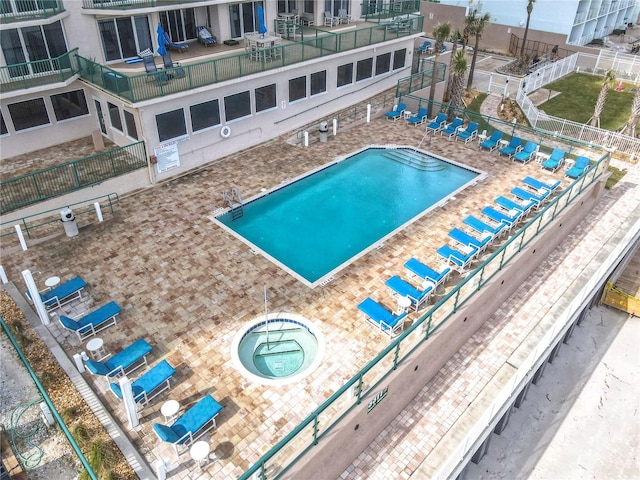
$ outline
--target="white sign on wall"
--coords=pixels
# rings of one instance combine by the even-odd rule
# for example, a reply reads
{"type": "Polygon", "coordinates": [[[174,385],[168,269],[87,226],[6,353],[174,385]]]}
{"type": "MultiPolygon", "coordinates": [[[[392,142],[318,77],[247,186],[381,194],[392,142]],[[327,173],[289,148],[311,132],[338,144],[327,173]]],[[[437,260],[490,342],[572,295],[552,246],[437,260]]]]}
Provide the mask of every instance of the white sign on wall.
{"type": "Polygon", "coordinates": [[[169,170],[180,166],[180,161],[178,151],[177,142],[173,142],[164,144],[154,149],[157,162],[156,166],[158,174],[169,170]]]}

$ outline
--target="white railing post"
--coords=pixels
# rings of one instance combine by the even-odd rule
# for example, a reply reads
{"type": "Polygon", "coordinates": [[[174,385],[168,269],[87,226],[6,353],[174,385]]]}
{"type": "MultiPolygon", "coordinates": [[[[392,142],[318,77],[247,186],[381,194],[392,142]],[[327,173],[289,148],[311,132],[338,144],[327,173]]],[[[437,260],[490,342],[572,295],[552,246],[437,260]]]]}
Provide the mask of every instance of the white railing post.
{"type": "Polygon", "coordinates": [[[26,251],[28,248],[22,232],[21,227],[18,223],[17,225],[16,223],[15,228],[20,244],[23,251],[26,251]]]}
{"type": "Polygon", "coordinates": [[[492,83],[493,79],[493,73],[490,73],[487,92],[489,94],[491,94],[492,83]]]}

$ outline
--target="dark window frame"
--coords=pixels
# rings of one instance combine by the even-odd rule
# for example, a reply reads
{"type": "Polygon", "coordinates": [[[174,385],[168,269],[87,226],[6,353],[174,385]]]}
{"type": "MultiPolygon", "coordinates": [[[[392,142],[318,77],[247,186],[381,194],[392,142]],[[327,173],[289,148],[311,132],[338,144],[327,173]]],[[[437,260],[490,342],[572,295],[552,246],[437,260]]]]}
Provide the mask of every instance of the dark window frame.
{"type": "Polygon", "coordinates": [[[272,109],[277,108],[277,86],[275,83],[267,85],[254,89],[255,105],[256,113],[267,111],[272,109]],[[266,94],[262,94],[262,92],[267,92],[266,94]],[[273,103],[270,102],[272,98],[273,103]]]}
{"type": "Polygon", "coordinates": [[[189,113],[191,122],[192,130],[195,133],[211,129],[221,125],[220,102],[218,98],[192,105],[189,108],[189,113]],[[197,116],[201,111],[208,114],[204,117],[197,116]],[[194,113],[196,114],[195,121],[194,120],[194,113]]]}
{"type": "Polygon", "coordinates": [[[55,117],[57,122],[69,120],[80,117],[87,116],[90,114],[84,90],[80,89],[64,92],[58,94],[50,95],[50,99],[54,112],[55,117]],[[66,97],[67,104],[71,105],[65,114],[65,106],[63,101],[66,97]],[[77,99],[73,98],[74,94],[80,94],[77,99]],[[72,112],[70,111],[74,107],[79,110],[72,112]],[[75,100],[81,100],[81,103],[73,103],[75,100]],[[63,116],[58,113],[64,114],[63,116]]]}
{"type": "Polygon", "coordinates": [[[51,119],[47,110],[44,97],[39,97],[24,101],[8,104],[7,106],[14,128],[16,132],[46,126],[51,124],[51,119]],[[33,106],[38,105],[39,113],[44,113],[46,117],[46,122],[42,122],[38,121],[38,123],[34,122],[24,123],[24,119],[28,117],[18,117],[18,121],[16,121],[16,113],[22,113],[17,110],[19,105],[25,105],[29,104],[33,106]],[[15,105],[16,109],[12,109],[15,105]]]}
{"type": "Polygon", "coordinates": [[[127,136],[136,140],[139,140],[136,123],[135,121],[135,117],[133,113],[123,108],[124,125],[126,128],[126,132],[127,136]]]}
{"type": "Polygon", "coordinates": [[[251,98],[250,91],[246,90],[232,95],[225,96],[223,100],[225,110],[224,115],[226,122],[228,122],[243,118],[251,115],[251,98]],[[243,108],[236,114],[232,112],[232,108],[237,106],[242,106],[243,108]]]}
{"type": "Polygon", "coordinates": [[[187,136],[186,122],[184,113],[184,109],[183,107],[155,115],[156,125],[159,141],[162,142],[173,140],[187,136]],[[172,126],[175,131],[168,130],[168,134],[164,134],[161,130],[161,126],[158,122],[159,118],[161,120],[167,119],[167,125],[172,126]],[[182,129],[178,130],[175,128],[180,125],[178,124],[179,117],[182,119],[182,129]]]}
{"type": "Polygon", "coordinates": [[[337,79],[336,84],[337,88],[353,84],[353,63],[346,64],[340,65],[337,67],[337,79]],[[347,82],[347,69],[350,74],[347,82]],[[342,81],[341,82],[341,77],[344,77],[342,81]]]}
{"type": "Polygon", "coordinates": [[[289,103],[290,103],[306,99],[307,97],[307,77],[308,76],[305,75],[289,79],[288,86],[289,103]]]}
{"type": "Polygon", "coordinates": [[[368,58],[357,61],[356,66],[356,76],[355,81],[357,82],[369,79],[373,77],[373,57],[368,58]]]}
{"type": "Polygon", "coordinates": [[[327,70],[323,70],[310,74],[310,95],[312,96],[327,92],[327,70]],[[317,90],[317,83],[318,75],[322,75],[321,88],[320,90],[317,90]]]}

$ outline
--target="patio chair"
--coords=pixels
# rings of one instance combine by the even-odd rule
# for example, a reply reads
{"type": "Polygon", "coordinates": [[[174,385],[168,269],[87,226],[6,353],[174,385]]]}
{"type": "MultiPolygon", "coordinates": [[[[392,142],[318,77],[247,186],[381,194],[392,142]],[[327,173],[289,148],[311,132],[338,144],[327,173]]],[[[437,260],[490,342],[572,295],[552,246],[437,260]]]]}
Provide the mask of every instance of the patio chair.
{"type": "Polygon", "coordinates": [[[590,161],[587,157],[583,156],[578,156],[576,159],[575,164],[569,169],[565,173],[566,176],[573,179],[577,179],[579,177],[585,172],[589,165],[590,161]]]}
{"type": "Polygon", "coordinates": [[[428,124],[426,128],[426,132],[431,132],[435,134],[444,128],[446,124],[446,118],[447,118],[445,113],[441,112],[436,117],[433,121],[428,124]]]}
{"type": "Polygon", "coordinates": [[[167,49],[179,52],[184,52],[188,50],[189,46],[188,44],[184,43],[177,43],[172,40],[169,35],[167,31],[164,32],[165,41],[165,45],[167,49]]]}
{"type": "Polygon", "coordinates": [[[538,148],[538,146],[535,142],[527,141],[524,146],[524,147],[521,151],[514,153],[511,157],[512,161],[517,161],[522,163],[523,165],[531,161],[538,148]]]}
{"type": "Polygon", "coordinates": [[[519,203],[511,199],[504,196],[499,196],[494,199],[495,203],[503,209],[508,211],[515,210],[521,211],[525,215],[530,211],[535,208],[537,208],[537,203],[533,199],[527,200],[522,200],[526,203],[519,203]]]}
{"type": "Polygon", "coordinates": [[[170,426],[158,423],[153,423],[153,429],[155,433],[161,441],[172,444],[177,454],[180,446],[189,446],[204,434],[216,426],[215,418],[224,407],[210,395],[207,395],[199,401],[184,413],[170,426]]]}
{"type": "Polygon", "coordinates": [[[424,280],[432,282],[434,285],[434,293],[438,286],[444,283],[447,279],[451,271],[451,268],[445,266],[439,273],[415,258],[410,258],[403,266],[413,275],[424,280]]]}
{"type": "Polygon", "coordinates": [[[162,57],[165,71],[167,76],[170,78],[182,78],[186,76],[184,68],[181,67],[178,62],[174,63],[168,50],[162,57]]]}
{"type": "Polygon", "coordinates": [[[349,24],[352,20],[352,16],[347,12],[347,9],[339,9],[338,13],[339,23],[341,24],[345,23],[349,24]]]}
{"type": "Polygon", "coordinates": [[[481,214],[492,220],[497,223],[504,223],[510,228],[514,226],[521,218],[524,212],[517,210],[513,209],[508,211],[501,211],[497,210],[491,206],[486,206],[481,210],[481,214]]]}
{"type": "Polygon", "coordinates": [[[426,122],[428,117],[428,112],[427,108],[423,107],[419,107],[418,112],[413,116],[407,119],[407,124],[415,126],[420,125],[426,122]]]}
{"type": "Polygon", "coordinates": [[[143,59],[145,70],[149,75],[147,75],[147,82],[155,82],[159,85],[164,85],[170,80],[166,72],[158,70],[158,69],[153,56],[149,55],[144,57],[143,59]]]}
{"type": "Polygon", "coordinates": [[[330,11],[325,11],[324,16],[324,26],[326,26],[330,27],[338,25],[340,21],[339,17],[333,16],[330,11]]]}
{"type": "Polygon", "coordinates": [[[541,168],[544,169],[550,170],[555,173],[555,171],[562,167],[565,157],[565,151],[562,149],[554,148],[549,158],[545,161],[541,163],[541,168]]]}
{"type": "Polygon", "coordinates": [[[483,238],[479,239],[456,227],[448,233],[449,237],[456,243],[463,247],[473,247],[478,249],[478,253],[482,253],[486,248],[492,239],[492,235],[484,235],[483,238]]]}
{"type": "Polygon", "coordinates": [[[59,321],[62,327],[75,333],[81,342],[110,326],[117,324],[117,317],[122,308],[112,301],[94,311],[81,317],[77,320],[64,315],[59,315],[59,321]]]}
{"type": "Polygon", "coordinates": [[[388,112],[385,113],[385,117],[390,120],[396,121],[397,119],[402,118],[403,114],[406,109],[406,104],[403,102],[399,102],[394,108],[392,111],[388,112]]]}
{"type": "Polygon", "coordinates": [[[456,117],[450,124],[440,131],[441,136],[446,136],[450,139],[458,132],[458,128],[462,126],[464,122],[462,118],[456,117]]]}
{"type": "Polygon", "coordinates": [[[463,223],[480,234],[483,235],[489,234],[492,235],[492,240],[500,237],[504,233],[508,230],[506,225],[500,222],[494,225],[479,219],[472,215],[468,215],[463,221],[463,223]]]}
{"type": "Polygon", "coordinates": [[[488,138],[479,144],[480,148],[489,150],[490,153],[497,148],[499,144],[499,140],[501,140],[504,133],[498,130],[494,130],[489,138],[488,138]]]}
{"type": "Polygon", "coordinates": [[[385,281],[385,285],[389,288],[394,296],[405,297],[411,301],[411,308],[417,312],[421,307],[427,303],[435,288],[433,282],[425,282],[421,291],[415,287],[396,275],[385,281]]]}
{"type": "Polygon", "coordinates": [[[117,377],[132,372],[143,366],[147,365],[146,356],[152,351],[152,346],[143,339],[139,339],[115,355],[103,362],[91,360],[87,360],[85,363],[87,370],[94,375],[108,377],[106,378],[117,377]]]}
{"type": "Polygon", "coordinates": [[[522,147],[522,139],[514,136],[511,139],[509,143],[506,147],[501,148],[498,150],[499,154],[503,154],[508,156],[509,159],[511,156],[520,151],[522,147]]]}
{"type": "Polygon", "coordinates": [[[217,45],[217,40],[215,36],[211,34],[211,33],[205,25],[196,27],[198,38],[198,42],[206,47],[211,47],[217,45]]]}
{"type": "Polygon", "coordinates": [[[456,136],[456,140],[460,139],[463,140],[465,144],[474,139],[477,135],[479,126],[477,122],[469,122],[465,130],[457,132],[456,136]]]}
{"type": "MultiPolygon", "coordinates": [[[[162,360],[134,381],[131,385],[134,400],[140,407],[140,409],[149,404],[152,399],[171,387],[170,380],[177,371],[166,360],[162,360]]],[[[110,383],[110,390],[120,399],[124,398],[119,383],[110,383]]]]}
{"type": "Polygon", "coordinates": [[[381,305],[369,297],[367,297],[364,301],[359,304],[358,308],[364,315],[365,320],[380,331],[392,337],[398,334],[403,330],[404,319],[408,313],[404,312],[396,316],[381,305]]]}
{"type": "Polygon", "coordinates": [[[416,52],[420,54],[428,52],[431,48],[432,45],[430,41],[429,40],[425,40],[423,43],[423,44],[416,48],[416,52]]]}
{"type": "Polygon", "coordinates": [[[561,187],[561,182],[562,181],[558,180],[551,184],[542,181],[530,176],[528,176],[523,179],[523,183],[528,187],[536,191],[542,189],[550,191],[552,193],[561,187]]]}
{"type": "MultiPolygon", "coordinates": [[[[76,299],[81,299],[83,291],[87,284],[81,277],[78,276],[50,290],[44,290],[39,292],[41,300],[47,310],[54,310],[76,299]]],[[[29,290],[25,293],[30,301],[31,297],[29,290]]]]}
{"type": "Polygon", "coordinates": [[[532,200],[536,202],[538,209],[542,204],[543,202],[549,198],[551,192],[549,190],[541,189],[536,192],[523,188],[516,186],[510,191],[515,197],[524,201],[532,200]]]}
{"type": "Polygon", "coordinates": [[[463,248],[464,252],[459,251],[448,245],[444,245],[437,249],[436,253],[453,269],[457,271],[462,275],[469,266],[470,266],[473,260],[479,252],[475,247],[469,246],[463,248]]]}

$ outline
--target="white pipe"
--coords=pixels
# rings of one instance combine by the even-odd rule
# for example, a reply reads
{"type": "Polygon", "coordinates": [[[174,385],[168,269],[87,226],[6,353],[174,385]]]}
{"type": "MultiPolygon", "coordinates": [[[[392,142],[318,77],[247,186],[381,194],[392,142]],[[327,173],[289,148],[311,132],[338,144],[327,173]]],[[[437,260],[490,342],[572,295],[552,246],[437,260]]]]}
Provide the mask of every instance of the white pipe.
{"type": "Polygon", "coordinates": [[[80,373],[84,373],[85,371],[82,356],[81,354],[74,354],[73,357],[75,364],[77,368],[80,373]]]}
{"type": "Polygon", "coordinates": [[[99,202],[95,202],[94,205],[94,207],[96,211],[97,217],[99,222],[103,222],[103,217],[101,209],[99,202]]]}
{"type": "Polygon", "coordinates": [[[23,235],[21,228],[19,224],[16,224],[15,227],[16,232],[23,251],[26,251],[28,248],[23,235]]]}
{"type": "MultiPolygon", "coordinates": [[[[4,285],[8,283],[8,279],[4,270],[2,266],[0,266],[0,279],[4,285]]],[[[633,161],[633,158],[632,159],[633,161]]]]}
{"type": "Polygon", "coordinates": [[[309,146],[309,135],[308,131],[304,131],[303,136],[304,134],[304,146],[307,147],[309,146]]]}
{"type": "Polygon", "coordinates": [[[31,298],[34,305],[37,313],[43,325],[50,325],[50,320],[48,314],[44,305],[37,287],[31,273],[29,269],[22,271],[22,274],[31,298]]]}
{"type": "Polygon", "coordinates": [[[334,118],[333,121],[333,136],[335,136],[337,135],[338,123],[337,119],[334,118]]]}
{"type": "Polygon", "coordinates": [[[132,429],[138,428],[139,422],[138,413],[134,399],[131,385],[131,381],[125,376],[119,379],[119,383],[127,416],[127,417],[132,429]]]}

